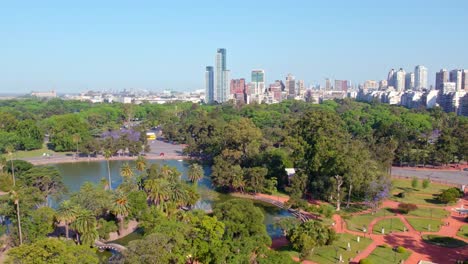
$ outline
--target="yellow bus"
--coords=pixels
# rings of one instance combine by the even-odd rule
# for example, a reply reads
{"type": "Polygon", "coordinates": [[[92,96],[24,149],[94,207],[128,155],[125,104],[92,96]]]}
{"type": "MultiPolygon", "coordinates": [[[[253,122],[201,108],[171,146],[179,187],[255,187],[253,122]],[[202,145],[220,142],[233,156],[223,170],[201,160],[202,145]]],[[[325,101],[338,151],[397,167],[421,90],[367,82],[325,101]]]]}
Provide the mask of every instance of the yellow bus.
{"type": "Polygon", "coordinates": [[[153,132],[148,132],[146,133],[147,139],[148,140],[156,140],[156,134],[153,132]]]}

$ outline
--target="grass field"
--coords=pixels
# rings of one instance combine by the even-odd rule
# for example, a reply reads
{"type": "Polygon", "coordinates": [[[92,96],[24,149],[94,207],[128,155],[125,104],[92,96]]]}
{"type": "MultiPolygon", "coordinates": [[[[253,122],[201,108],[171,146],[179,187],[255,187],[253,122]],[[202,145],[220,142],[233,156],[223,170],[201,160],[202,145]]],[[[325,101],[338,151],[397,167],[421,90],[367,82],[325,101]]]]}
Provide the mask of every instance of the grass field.
{"type": "Polygon", "coordinates": [[[347,227],[350,230],[361,232],[363,232],[363,227],[365,226],[367,230],[369,225],[371,221],[377,217],[393,215],[386,209],[379,209],[374,215],[370,214],[366,214],[350,216],[348,219],[345,219],[347,227]]]}
{"type": "Polygon", "coordinates": [[[429,232],[438,232],[442,224],[442,221],[438,220],[434,220],[423,218],[416,218],[406,217],[406,218],[413,228],[418,231],[426,232],[431,231],[429,232]],[[430,226],[430,231],[429,229],[429,224],[430,226]]]}
{"type": "Polygon", "coordinates": [[[440,184],[432,183],[426,188],[422,188],[422,181],[420,180],[418,185],[415,189],[411,185],[411,180],[396,179],[391,182],[393,186],[391,199],[396,201],[421,205],[444,206],[445,204],[441,203],[436,199],[436,195],[442,191],[450,187],[445,185],[440,184]],[[405,198],[400,198],[395,195],[402,192],[406,194],[405,198]]]}
{"type": "MultiPolygon", "coordinates": [[[[357,237],[353,235],[347,234],[340,234],[336,242],[332,245],[319,247],[314,250],[314,254],[307,259],[317,263],[329,264],[336,263],[341,253],[343,259],[346,264],[350,258],[354,258],[358,253],[358,251],[362,251],[373,242],[370,239],[361,237],[359,244],[357,241],[357,237]],[[350,252],[347,249],[347,245],[349,241],[351,248],[350,252]]],[[[291,249],[291,247],[287,246],[279,250],[284,251],[288,253],[294,257],[298,257],[299,253],[291,249]]]]}
{"type": "Polygon", "coordinates": [[[403,232],[405,226],[401,220],[397,218],[392,218],[388,219],[384,219],[379,221],[374,225],[373,229],[373,233],[376,234],[382,234],[382,228],[384,228],[384,230],[385,234],[389,234],[391,232],[403,232]]]}
{"type": "Polygon", "coordinates": [[[461,227],[458,232],[457,235],[458,236],[462,238],[468,239],[468,225],[465,225],[461,227]]]}
{"type": "Polygon", "coordinates": [[[411,211],[407,214],[410,216],[427,217],[427,218],[440,219],[445,218],[450,214],[446,210],[434,208],[423,207],[419,207],[419,208],[413,211],[411,211]]]}
{"type": "Polygon", "coordinates": [[[411,254],[411,252],[407,250],[407,251],[403,253],[399,253],[395,251],[390,247],[379,246],[365,259],[369,259],[371,263],[386,264],[402,263],[401,262],[401,260],[406,260],[411,254]]]}
{"type": "MultiPolygon", "coordinates": [[[[44,146],[43,148],[35,150],[25,151],[18,151],[14,152],[13,157],[13,159],[17,159],[34,158],[38,158],[42,157],[43,153],[47,153],[56,156],[74,155],[74,152],[55,152],[49,149],[48,149],[44,146]]],[[[8,160],[9,160],[9,156],[4,154],[3,156],[8,160]]]]}

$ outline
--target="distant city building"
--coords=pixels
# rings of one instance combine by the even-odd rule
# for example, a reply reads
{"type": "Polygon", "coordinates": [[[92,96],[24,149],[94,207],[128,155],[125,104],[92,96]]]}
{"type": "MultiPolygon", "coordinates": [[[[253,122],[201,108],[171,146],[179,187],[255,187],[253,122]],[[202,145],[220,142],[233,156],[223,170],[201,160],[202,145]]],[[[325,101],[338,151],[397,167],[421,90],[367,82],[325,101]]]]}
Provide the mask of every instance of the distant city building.
{"type": "Polygon", "coordinates": [[[297,83],[296,88],[297,92],[296,90],[296,95],[302,97],[304,97],[305,93],[305,87],[304,80],[299,80],[297,83]]]}
{"type": "Polygon", "coordinates": [[[228,101],[229,97],[229,84],[228,86],[229,78],[229,72],[226,67],[226,49],[221,48],[217,50],[216,57],[216,84],[214,96],[214,101],[221,103],[228,101]]]}
{"type": "Polygon", "coordinates": [[[450,82],[454,82],[456,85],[456,91],[460,91],[462,87],[462,80],[463,74],[462,70],[455,69],[455,70],[450,71],[450,82]]]}
{"type": "Polygon", "coordinates": [[[325,90],[331,90],[332,86],[331,88],[331,82],[329,78],[326,78],[325,81],[325,90]]]}
{"type": "Polygon", "coordinates": [[[415,67],[414,78],[414,89],[419,90],[430,88],[428,86],[428,72],[426,67],[421,65],[419,65],[415,67]]]}
{"type": "Polygon", "coordinates": [[[393,69],[392,68],[388,74],[387,81],[387,86],[391,86],[394,87],[396,86],[395,81],[396,76],[395,75],[395,70],[393,69]]]}
{"type": "Polygon", "coordinates": [[[295,77],[293,75],[289,74],[288,74],[286,78],[285,87],[286,85],[286,90],[288,94],[288,96],[294,98],[296,94],[295,83],[295,77]]]}
{"type": "Polygon", "coordinates": [[[261,70],[252,70],[251,75],[250,92],[252,101],[256,101],[259,103],[261,103],[263,99],[263,94],[264,96],[266,86],[265,85],[265,71],[260,69],[261,70]]]}
{"type": "Polygon", "coordinates": [[[276,80],[275,83],[271,84],[270,83],[269,89],[268,89],[271,94],[272,92],[273,98],[276,102],[281,102],[282,100],[282,93],[285,88],[285,86],[281,80],[276,80]]]}
{"type": "Polygon", "coordinates": [[[56,92],[53,90],[46,92],[31,92],[31,96],[42,98],[56,98],[57,96],[56,92]]]}
{"type": "Polygon", "coordinates": [[[410,73],[406,73],[405,78],[405,90],[414,90],[415,88],[415,74],[411,72],[410,73]]]}
{"type": "Polygon", "coordinates": [[[335,84],[334,89],[336,91],[342,91],[347,92],[348,85],[348,81],[346,80],[335,80],[335,84]]]}
{"type": "Polygon", "coordinates": [[[212,66],[208,66],[206,67],[205,78],[205,102],[210,104],[214,102],[214,70],[212,66]]]}
{"type": "Polygon", "coordinates": [[[394,82],[395,86],[394,86],[396,91],[403,91],[405,88],[405,82],[406,74],[405,72],[401,67],[395,74],[394,82]]]}
{"type": "Polygon", "coordinates": [[[386,80],[382,80],[380,81],[379,82],[379,88],[380,90],[384,90],[387,89],[388,85],[388,81],[386,80]]]}
{"type": "Polygon", "coordinates": [[[467,91],[468,93],[468,70],[463,70],[462,73],[462,82],[461,89],[467,91]]]}
{"type": "Polygon", "coordinates": [[[460,98],[459,103],[460,104],[459,109],[459,114],[463,116],[468,116],[468,93],[467,93],[462,97],[460,98]]]}
{"type": "Polygon", "coordinates": [[[230,85],[230,90],[231,98],[235,100],[236,102],[241,103],[247,103],[247,86],[245,81],[246,80],[242,78],[240,79],[235,79],[231,80],[230,85]]]}
{"type": "Polygon", "coordinates": [[[378,81],[372,80],[367,80],[366,82],[365,80],[364,86],[363,84],[365,90],[366,89],[375,89],[379,88],[379,83],[376,82],[378,81]]]}
{"type": "Polygon", "coordinates": [[[448,82],[449,80],[449,74],[447,70],[445,69],[441,69],[440,71],[436,73],[435,89],[438,90],[442,89],[443,83],[448,82]]]}

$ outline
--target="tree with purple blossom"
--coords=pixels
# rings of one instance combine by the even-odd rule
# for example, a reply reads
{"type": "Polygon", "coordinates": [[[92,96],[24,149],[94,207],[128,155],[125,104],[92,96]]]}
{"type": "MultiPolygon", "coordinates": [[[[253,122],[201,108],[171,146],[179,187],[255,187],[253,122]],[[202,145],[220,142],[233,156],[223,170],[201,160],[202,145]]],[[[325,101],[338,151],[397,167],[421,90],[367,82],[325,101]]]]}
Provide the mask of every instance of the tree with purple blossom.
{"type": "Polygon", "coordinates": [[[370,182],[368,190],[366,196],[365,202],[368,206],[372,208],[373,212],[376,212],[378,207],[383,200],[387,199],[390,195],[391,183],[389,179],[387,178],[383,178],[378,181],[370,182]]]}

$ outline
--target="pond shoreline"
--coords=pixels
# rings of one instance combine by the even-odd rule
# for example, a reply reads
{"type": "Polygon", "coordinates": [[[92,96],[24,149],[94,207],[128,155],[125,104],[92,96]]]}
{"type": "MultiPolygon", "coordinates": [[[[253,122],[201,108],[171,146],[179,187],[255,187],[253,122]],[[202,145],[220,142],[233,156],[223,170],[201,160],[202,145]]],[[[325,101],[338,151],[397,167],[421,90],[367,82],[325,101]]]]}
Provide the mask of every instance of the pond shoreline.
{"type": "MultiPolygon", "coordinates": [[[[53,164],[74,163],[93,162],[106,161],[105,157],[101,156],[97,157],[80,157],[76,158],[72,157],[66,157],[61,156],[61,157],[44,158],[36,159],[22,159],[29,162],[34,165],[46,165],[53,164]]],[[[193,158],[187,156],[177,155],[167,155],[163,156],[157,155],[142,155],[148,160],[192,160],[193,158]]],[[[123,161],[127,160],[129,161],[136,160],[139,156],[115,156],[109,159],[111,161],[123,161]]]]}

